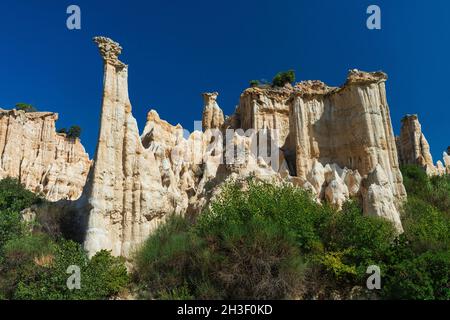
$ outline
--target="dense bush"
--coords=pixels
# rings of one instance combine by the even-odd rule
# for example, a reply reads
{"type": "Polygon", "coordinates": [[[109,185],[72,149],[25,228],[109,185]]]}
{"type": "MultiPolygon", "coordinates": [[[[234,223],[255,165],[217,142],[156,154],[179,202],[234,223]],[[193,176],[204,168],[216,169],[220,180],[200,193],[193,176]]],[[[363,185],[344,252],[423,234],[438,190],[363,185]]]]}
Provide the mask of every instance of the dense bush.
{"type": "Polygon", "coordinates": [[[273,79],[272,81],[272,85],[278,87],[282,87],[286,84],[290,83],[291,84],[295,82],[295,71],[293,70],[288,70],[290,71],[281,72],[277,73],[273,79]]]}
{"type": "Polygon", "coordinates": [[[429,178],[420,167],[412,166],[404,166],[402,170],[404,181],[408,194],[408,199],[404,206],[404,210],[402,218],[404,232],[399,238],[391,249],[387,257],[383,295],[388,298],[395,299],[439,299],[446,300],[450,299],[450,176],[435,177],[429,178]]]}
{"type": "Polygon", "coordinates": [[[201,214],[195,224],[189,223],[186,219],[174,217],[147,241],[137,256],[136,279],[150,297],[174,297],[174,293],[182,293],[183,297],[187,295],[193,298],[311,298],[331,284],[343,294],[352,286],[365,284],[365,272],[369,265],[380,261],[385,251],[389,249],[395,233],[389,222],[375,217],[363,217],[361,211],[355,204],[349,203],[340,214],[326,205],[318,205],[306,191],[287,185],[278,186],[249,180],[244,186],[237,184],[226,185],[209,210],[201,214]]]}
{"type": "Polygon", "coordinates": [[[22,236],[25,231],[25,227],[22,221],[20,212],[26,208],[41,201],[41,199],[33,193],[27,190],[21,185],[17,179],[7,178],[0,180],[0,264],[3,258],[3,248],[8,241],[22,236]]]}
{"type": "Polygon", "coordinates": [[[0,210],[4,210],[21,211],[42,200],[32,192],[29,191],[24,188],[17,179],[9,178],[4,179],[0,180],[0,210]]]}
{"type": "Polygon", "coordinates": [[[6,298],[13,299],[63,300],[84,299],[105,299],[117,294],[127,285],[128,281],[127,271],[121,259],[112,257],[108,251],[99,251],[90,261],[86,254],[79,244],[71,241],[61,241],[56,243],[44,235],[29,235],[29,236],[13,240],[6,245],[5,252],[6,259],[1,267],[0,288],[6,298]],[[70,275],[67,271],[70,266],[80,266],[81,283],[81,289],[69,290],[66,283],[70,275]]]}
{"type": "Polygon", "coordinates": [[[142,286],[143,296],[148,298],[193,299],[276,299],[294,296],[301,288],[305,265],[301,259],[292,234],[284,234],[281,229],[257,217],[249,218],[246,224],[237,224],[219,231],[215,229],[207,231],[191,226],[184,218],[172,217],[165,226],[159,229],[157,233],[150,237],[136,257],[137,280],[142,286]]]}
{"type": "Polygon", "coordinates": [[[31,104],[23,103],[17,103],[15,107],[17,111],[18,110],[19,110],[27,112],[37,112],[37,109],[33,106],[31,104]]]}
{"type": "Polygon", "coordinates": [[[74,125],[69,128],[70,129],[62,128],[57,130],[58,133],[64,133],[69,138],[75,139],[80,137],[81,135],[81,127],[77,125],[74,125]]]}
{"type": "Polygon", "coordinates": [[[447,203],[449,196],[449,177],[428,178],[420,169],[409,167],[404,170],[405,184],[410,195],[404,207],[402,218],[405,232],[398,236],[391,223],[381,218],[364,216],[358,203],[351,201],[345,204],[342,211],[337,212],[326,205],[318,205],[306,191],[287,185],[276,185],[251,181],[226,184],[209,209],[201,214],[196,221],[173,216],[149,238],[137,255],[135,278],[145,297],[173,299],[218,298],[366,298],[405,299],[450,299],[450,248],[449,243],[450,227],[447,203]],[[381,268],[382,288],[374,293],[366,290],[367,269],[372,264],[381,268]]]}
{"type": "MultiPolygon", "coordinates": [[[[36,225],[32,228],[23,221],[20,212],[27,207],[42,201],[39,197],[28,191],[16,180],[7,178],[0,181],[0,299],[104,299],[112,297],[122,292],[128,286],[128,276],[124,261],[120,258],[112,257],[108,251],[101,251],[90,260],[80,244],[62,239],[62,233],[53,225],[63,218],[48,219],[52,222],[37,218],[36,225]],[[80,266],[81,275],[81,289],[69,290],[66,284],[67,280],[70,276],[66,271],[70,265],[80,266]]],[[[44,219],[48,216],[43,214],[44,219]]]]}

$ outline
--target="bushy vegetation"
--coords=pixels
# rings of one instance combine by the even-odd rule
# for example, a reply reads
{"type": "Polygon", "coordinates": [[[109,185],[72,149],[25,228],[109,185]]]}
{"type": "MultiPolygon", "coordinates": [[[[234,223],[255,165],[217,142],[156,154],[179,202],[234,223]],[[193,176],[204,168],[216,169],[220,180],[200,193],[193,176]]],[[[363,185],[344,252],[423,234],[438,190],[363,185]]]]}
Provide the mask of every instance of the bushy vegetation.
{"type": "Polygon", "coordinates": [[[260,81],[258,80],[251,80],[249,83],[250,87],[256,87],[260,85],[260,81]]]}
{"type": "Polygon", "coordinates": [[[80,244],[63,238],[60,232],[50,231],[49,225],[54,224],[56,220],[51,223],[47,220],[37,217],[34,225],[30,225],[24,222],[21,217],[21,211],[44,200],[24,188],[16,179],[7,178],[0,181],[0,299],[107,299],[119,294],[126,289],[129,281],[127,272],[123,259],[112,257],[108,251],[100,251],[90,260],[80,244]],[[69,266],[76,266],[80,267],[81,283],[81,288],[72,290],[67,287],[67,280],[71,274],[67,272],[69,266]]]}
{"type": "Polygon", "coordinates": [[[312,298],[327,299],[336,297],[345,298],[422,299],[450,299],[449,217],[445,202],[450,198],[448,177],[430,179],[417,168],[404,168],[405,183],[411,195],[404,208],[403,221],[405,232],[399,237],[390,222],[381,218],[364,216],[357,202],[348,202],[340,213],[327,206],[317,204],[306,191],[287,185],[276,186],[251,180],[244,183],[227,184],[208,210],[204,212],[195,220],[173,216],[150,237],[136,256],[135,281],[139,284],[143,297],[167,299],[241,299],[250,298],[259,299],[312,298]],[[367,269],[372,264],[381,268],[382,288],[374,292],[366,289],[367,269]],[[420,186],[425,182],[434,198],[428,198],[420,186]]]}
{"type": "Polygon", "coordinates": [[[28,112],[37,112],[37,110],[33,105],[25,103],[17,103],[15,107],[16,111],[17,110],[28,112]]]}
{"type": "Polygon", "coordinates": [[[386,277],[383,293],[384,297],[400,299],[439,299],[446,300],[450,299],[450,176],[434,177],[429,178],[421,168],[414,166],[404,166],[402,170],[404,181],[408,194],[408,200],[405,205],[402,220],[405,232],[398,238],[388,255],[386,277]]]}
{"type": "Polygon", "coordinates": [[[69,128],[70,129],[62,128],[56,131],[59,133],[64,133],[69,138],[75,139],[80,137],[81,135],[81,127],[77,125],[74,125],[69,128]]]}
{"type": "Polygon", "coordinates": [[[277,73],[273,79],[272,81],[272,85],[276,87],[282,87],[287,84],[289,83],[292,84],[295,82],[295,71],[293,70],[287,70],[289,71],[281,72],[277,73]]]}

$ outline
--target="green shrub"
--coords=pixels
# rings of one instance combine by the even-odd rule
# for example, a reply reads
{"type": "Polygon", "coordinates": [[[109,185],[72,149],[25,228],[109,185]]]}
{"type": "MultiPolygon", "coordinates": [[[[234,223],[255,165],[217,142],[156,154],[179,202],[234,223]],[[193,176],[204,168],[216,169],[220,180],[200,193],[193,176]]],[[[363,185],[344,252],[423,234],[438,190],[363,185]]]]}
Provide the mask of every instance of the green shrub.
{"type": "MultiPolygon", "coordinates": [[[[413,253],[410,253],[408,258],[400,259],[396,262],[390,263],[384,278],[382,294],[385,298],[392,299],[435,300],[433,299],[444,300],[450,300],[450,252],[448,251],[436,252],[430,251],[417,256],[413,253]]],[[[402,250],[409,250],[405,248],[402,250]]]]}
{"type": "MultiPolygon", "coordinates": [[[[224,299],[237,298],[312,298],[329,299],[338,296],[342,298],[352,297],[354,288],[361,288],[359,298],[383,297],[389,299],[449,299],[449,225],[448,214],[427,201],[424,192],[446,190],[448,181],[431,179],[411,166],[405,179],[407,187],[412,190],[410,200],[405,204],[402,218],[405,232],[399,237],[390,222],[379,217],[364,216],[358,202],[348,201],[339,213],[325,205],[318,205],[309,193],[289,185],[275,185],[252,180],[224,185],[208,210],[204,211],[194,223],[179,217],[173,217],[150,237],[137,255],[136,281],[141,285],[143,296],[151,298],[175,299],[208,298],[224,299]],[[381,268],[382,290],[374,293],[365,289],[367,277],[366,270],[372,264],[381,268]],[[416,185],[417,181],[433,191],[421,189],[416,185]]],[[[439,196],[443,199],[448,195],[442,191],[439,196]]]]}
{"type": "Polygon", "coordinates": [[[80,244],[65,240],[63,236],[67,217],[57,212],[38,214],[36,224],[32,230],[22,221],[20,211],[43,200],[28,191],[15,179],[6,178],[0,181],[0,299],[7,299],[106,299],[114,296],[126,289],[129,281],[123,258],[112,257],[108,251],[101,251],[89,260],[80,244]],[[65,272],[70,265],[78,265],[81,269],[81,290],[68,290],[66,283],[70,275],[65,272]]]}
{"type": "Polygon", "coordinates": [[[249,83],[250,87],[258,87],[256,86],[260,85],[260,81],[258,80],[251,80],[249,83]]]}
{"type": "Polygon", "coordinates": [[[149,239],[138,255],[137,281],[145,284],[146,292],[162,292],[165,296],[182,288],[189,288],[188,293],[196,298],[279,298],[309,296],[317,287],[328,286],[331,281],[336,288],[365,283],[366,268],[375,261],[380,263],[385,250],[389,249],[395,235],[392,225],[381,218],[364,217],[360,209],[353,203],[346,206],[339,214],[326,205],[318,205],[310,194],[301,189],[288,185],[276,185],[249,180],[243,184],[237,183],[226,184],[211,205],[210,210],[203,212],[192,227],[185,219],[174,218],[149,239]],[[288,282],[295,283],[292,287],[287,286],[278,291],[265,287],[259,290],[255,283],[267,283],[276,288],[288,282]],[[279,278],[264,270],[278,270],[279,278]],[[277,267],[269,268],[268,260],[277,267]]]}
{"type": "Polygon", "coordinates": [[[278,299],[292,296],[301,290],[304,271],[304,264],[300,257],[294,237],[259,217],[250,217],[245,224],[231,224],[220,230],[213,227],[208,231],[204,222],[201,229],[191,225],[184,218],[172,217],[169,221],[150,237],[136,257],[136,273],[137,281],[142,284],[143,296],[155,298],[175,298],[180,297],[202,299],[278,299]]]}
{"type": "Polygon", "coordinates": [[[22,221],[20,212],[23,210],[42,200],[31,192],[27,190],[21,185],[17,179],[9,178],[0,180],[0,263],[3,258],[3,253],[4,245],[10,240],[23,236],[25,231],[25,227],[22,221]]]}
{"type": "Polygon", "coordinates": [[[21,236],[24,231],[24,227],[22,223],[20,213],[15,211],[7,210],[2,210],[0,213],[0,264],[3,258],[4,245],[9,241],[16,238],[21,236]]]}
{"type": "Polygon", "coordinates": [[[37,112],[37,109],[33,106],[31,104],[23,103],[17,103],[15,107],[17,111],[18,110],[24,111],[28,113],[29,112],[37,112]]]}
{"type": "Polygon", "coordinates": [[[70,138],[75,139],[80,137],[81,135],[81,127],[74,125],[75,126],[71,126],[67,132],[67,137],[70,138]]]}
{"type": "Polygon", "coordinates": [[[285,72],[280,72],[276,74],[272,81],[272,85],[278,87],[283,87],[285,84],[290,83],[292,83],[291,84],[295,82],[295,72],[294,70],[290,70],[285,72]]]}
{"type": "Polygon", "coordinates": [[[321,246],[320,234],[330,218],[333,211],[329,206],[317,204],[313,199],[311,194],[301,189],[286,184],[279,186],[273,184],[257,182],[252,179],[246,182],[248,186],[243,193],[239,183],[231,183],[224,186],[220,194],[212,204],[210,211],[200,215],[198,223],[200,229],[208,230],[213,228],[218,231],[229,225],[246,223],[247,219],[252,216],[261,217],[272,221],[280,228],[287,232],[291,232],[295,237],[299,247],[304,250],[310,250],[321,246]]]}
{"type": "Polygon", "coordinates": [[[390,299],[437,299],[448,300],[450,296],[450,183],[449,175],[429,178],[422,169],[416,166],[404,166],[402,170],[405,185],[408,195],[408,199],[403,208],[402,219],[404,232],[386,253],[385,260],[384,284],[381,292],[384,297],[390,299]]]}
{"type": "Polygon", "coordinates": [[[347,202],[344,206],[342,212],[335,214],[329,224],[322,236],[326,246],[326,249],[332,252],[341,252],[346,254],[342,255],[352,264],[358,266],[358,274],[360,279],[364,278],[367,267],[373,264],[381,264],[386,251],[390,248],[396,236],[395,229],[391,223],[382,218],[373,216],[364,216],[361,209],[353,202],[347,202]]]}
{"type": "Polygon", "coordinates": [[[20,212],[21,211],[42,200],[32,192],[25,189],[23,185],[16,179],[10,178],[6,178],[1,180],[0,181],[0,210],[8,210],[20,212]]]}
{"type": "Polygon", "coordinates": [[[404,235],[415,253],[422,253],[431,250],[450,250],[450,220],[445,214],[426,202],[411,195],[404,207],[404,212],[402,221],[405,232],[404,235]]]}
{"type": "Polygon", "coordinates": [[[1,267],[2,275],[0,282],[0,291],[7,299],[32,300],[69,300],[106,299],[118,294],[125,289],[128,283],[128,276],[123,259],[112,257],[108,251],[101,251],[89,260],[85,252],[78,243],[70,241],[62,241],[55,243],[46,235],[32,235],[9,242],[5,247],[5,260],[1,267]],[[80,267],[81,275],[81,289],[68,290],[67,279],[71,276],[67,272],[68,268],[73,265],[80,267]]]}
{"type": "Polygon", "coordinates": [[[450,175],[438,176],[429,178],[426,174],[424,170],[417,166],[412,165],[402,166],[402,172],[404,180],[404,184],[408,194],[408,198],[412,198],[412,197],[423,200],[427,204],[432,206],[444,213],[450,218],[450,175]]]}

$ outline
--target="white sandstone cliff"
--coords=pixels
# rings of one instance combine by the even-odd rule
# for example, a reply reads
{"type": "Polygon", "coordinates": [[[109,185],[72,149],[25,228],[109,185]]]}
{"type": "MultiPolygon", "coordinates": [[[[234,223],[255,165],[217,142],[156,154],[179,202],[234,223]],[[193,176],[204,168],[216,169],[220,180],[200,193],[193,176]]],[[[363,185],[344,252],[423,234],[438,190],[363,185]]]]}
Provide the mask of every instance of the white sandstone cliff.
{"type": "Polygon", "coordinates": [[[89,157],[79,140],[66,137],[66,135],[57,133],[55,127],[55,123],[58,118],[58,114],[50,112],[28,112],[13,110],[0,110],[0,178],[11,177],[17,178],[28,190],[44,195],[49,201],[55,201],[63,199],[74,200],[80,197],[90,165],[89,157]]]}

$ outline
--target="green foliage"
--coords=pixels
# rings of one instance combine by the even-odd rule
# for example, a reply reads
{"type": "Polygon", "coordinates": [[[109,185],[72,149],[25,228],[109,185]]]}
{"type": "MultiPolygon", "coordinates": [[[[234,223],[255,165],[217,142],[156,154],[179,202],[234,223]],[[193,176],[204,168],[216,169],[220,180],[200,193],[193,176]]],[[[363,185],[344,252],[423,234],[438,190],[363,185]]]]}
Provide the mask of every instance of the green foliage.
{"type": "Polygon", "coordinates": [[[392,299],[437,300],[450,300],[450,251],[446,250],[442,251],[436,251],[432,250],[418,255],[408,244],[403,237],[392,250],[388,257],[388,261],[383,284],[382,294],[385,298],[392,299]]]}
{"type": "Polygon", "coordinates": [[[57,130],[57,133],[61,133],[66,134],[67,137],[72,139],[79,138],[81,135],[81,127],[77,125],[73,125],[75,126],[71,126],[68,130],[67,128],[62,128],[57,130]]]}
{"type": "Polygon", "coordinates": [[[409,165],[402,167],[402,171],[405,187],[408,193],[408,199],[415,198],[423,200],[426,203],[434,207],[448,216],[450,216],[450,175],[438,176],[429,178],[424,171],[418,166],[409,165]]]}
{"type": "Polygon", "coordinates": [[[24,300],[72,300],[105,299],[118,294],[128,285],[127,271],[123,259],[112,257],[108,251],[101,251],[89,260],[84,250],[75,242],[62,240],[58,243],[53,242],[47,235],[31,235],[9,242],[5,248],[5,261],[1,266],[2,276],[0,280],[0,290],[6,298],[24,300]],[[67,271],[68,267],[74,265],[80,267],[81,275],[81,289],[69,290],[66,283],[70,275],[67,271]]]}
{"type": "Polygon", "coordinates": [[[5,244],[10,240],[20,237],[24,234],[25,227],[21,220],[20,212],[26,208],[42,200],[31,192],[27,190],[21,185],[17,179],[6,178],[1,180],[0,181],[0,262],[2,261],[4,248],[5,244]]]}
{"type": "Polygon", "coordinates": [[[9,178],[4,179],[0,180],[0,210],[4,210],[21,211],[40,201],[40,198],[33,193],[25,189],[20,183],[17,179],[9,178]]]}
{"type": "Polygon", "coordinates": [[[146,292],[159,292],[159,297],[179,292],[180,288],[189,288],[188,293],[195,298],[285,298],[312,296],[318,287],[325,286],[331,281],[335,287],[342,287],[346,290],[352,285],[363,282],[367,266],[381,259],[385,250],[389,249],[395,234],[390,223],[379,218],[362,216],[361,210],[355,204],[349,203],[340,214],[327,206],[317,204],[309,193],[289,185],[276,185],[248,180],[244,185],[233,183],[225,185],[209,209],[200,215],[194,225],[181,218],[172,218],[147,241],[137,257],[137,280],[146,292]],[[318,277],[313,281],[309,280],[314,276],[318,277]]]}
{"type": "Polygon", "coordinates": [[[81,135],[81,127],[74,125],[75,126],[71,126],[67,132],[67,137],[74,139],[79,138],[81,135]]]}
{"type": "Polygon", "coordinates": [[[258,80],[251,80],[249,83],[250,87],[258,87],[256,86],[260,85],[260,81],[258,80]]]}
{"type": "Polygon", "coordinates": [[[386,254],[386,262],[385,283],[382,293],[384,297],[392,299],[437,299],[446,300],[450,299],[450,180],[449,176],[435,177],[429,178],[422,169],[416,166],[404,166],[402,170],[404,181],[408,194],[408,199],[404,206],[404,210],[402,218],[404,232],[386,254]]]}
{"type": "Polygon", "coordinates": [[[386,251],[390,248],[395,238],[396,234],[394,227],[384,219],[372,216],[363,216],[362,211],[354,202],[347,202],[344,206],[342,212],[334,215],[323,234],[322,238],[326,244],[326,249],[332,252],[339,252],[348,260],[353,264],[358,265],[358,273],[361,279],[364,278],[366,269],[369,265],[376,264],[380,264],[386,251]]]}
{"type": "Polygon", "coordinates": [[[37,112],[37,109],[33,106],[31,104],[23,103],[17,103],[15,107],[17,111],[18,110],[24,111],[28,113],[29,112],[37,112]]]}
{"type": "MultiPolygon", "coordinates": [[[[409,199],[405,204],[402,218],[405,232],[399,236],[390,222],[378,217],[364,216],[357,202],[349,200],[339,213],[325,205],[318,205],[309,193],[289,185],[277,185],[256,182],[251,179],[243,183],[227,183],[208,209],[200,215],[194,223],[179,217],[173,217],[150,238],[138,253],[135,277],[145,297],[166,299],[217,298],[331,298],[331,292],[337,292],[341,298],[349,298],[355,285],[365,289],[368,265],[380,266],[383,288],[375,293],[380,297],[391,299],[449,299],[450,281],[449,218],[446,200],[449,196],[449,177],[429,178],[419,169],[409,166],[404,173],[409,199]]],[[[373,292],[363,291],[361,298],[373,297],[373,292]]]]}
{"type": "Polygon", "coordinates": [[[290,71],[281,72],[277,73],[275,77],[274,77],[272,81],[272,85],[278,87],[283,87],[285,84],[290,83],[292,83],[291,84],[295,82],[295,71],[293,70],[288,70],[290,71]]]}
{"type": "Polygon", "coordinates": [[[37,225],[33,230],[22,221],[20,211],[43,200],[27,190],[16,180],[7,178],[0,181],[0,299],[37,299],[41,300],[54,299],[106,299],[119,294],[126,289],[129,281],[124,259],[112,257],[108,251],[101,251],[89,260],[87,254],[79,244],[72,241],[68,241],[61,237],[62,233],[53,226],[65,219],[58,214],[56,218],[45,214],[38,218],[37,225]],[[67,268],[72,265],[80,266],[81,272],[81,290],[68,290],[66,283],[70,275],[66,273],[67,268]]]}
{"type": "Polygon", "coordinates": [[[330,219],[332,210],[330,207],[317,204],[309,193],[301,189],[286,184],[281,186],[277,186],[269,183],[259,183],[249,179],[246,192],[242,192],[241,185],[233,183],[228,184],[223,187],[219,197],[212,203],[210,211],[201,215],[198,222],[200,229],[207,230],[213,228],[218,231],[232,224],[245,224],[249,217],[254,216],[274,221],[278,227],[285,231],[293,234],[300,248],[309,250],[320,245],[320,234],[328,219],[330,219]]]}
{"type": "Polygon", "coordinates": [[[19,212],[8,210],[2,210],[0,213],[0,264],[3,259],[4,246],[7,242],[20,236],[21,236],[24,230],[24,229],[19,212]]]}
{"type": "Polygon", "coordinates": [[[301,289],[304,271],[304,264],[300,257],[293,235],[283,233],[281,229],[258,217],[249,217],[246,223],[233,224],[221,230],[213,227],[209,230],[191,225],[185,218],[173,217],[153,235],[149,238],[136,258],[136,280],[142,284],[143,296],[153,298],[238,299],[277,299],[290,297],[301,289]]]}

